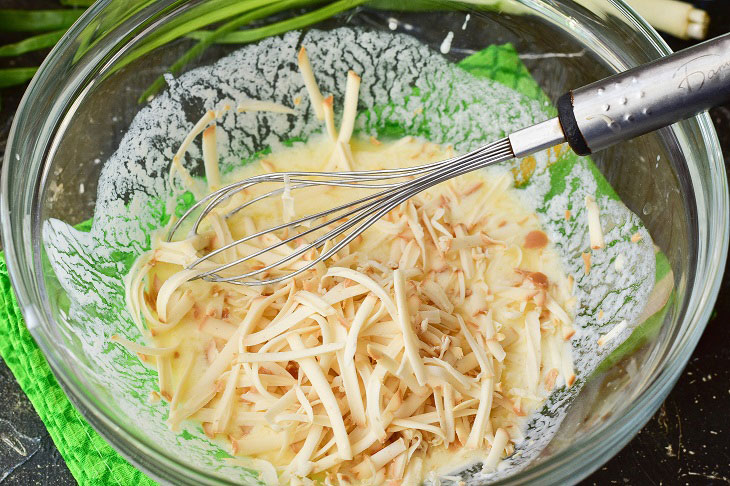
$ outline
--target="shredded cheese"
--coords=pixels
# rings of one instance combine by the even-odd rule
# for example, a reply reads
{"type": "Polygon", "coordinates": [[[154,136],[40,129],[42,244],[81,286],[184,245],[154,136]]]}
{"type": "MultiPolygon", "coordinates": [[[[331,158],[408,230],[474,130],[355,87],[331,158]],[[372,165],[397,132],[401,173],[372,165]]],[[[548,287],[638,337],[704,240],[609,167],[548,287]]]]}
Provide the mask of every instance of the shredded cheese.
{"type": "Polygon", "coordinates": [[[326,127],[327,132],[332,142],[336,142],[339,136],[336,128],[335,127],[334,116],[333,103],[334,97],[330,95],[322,101],[323,116],[325,121],[326,127]]]}
{"type": "Polygon", "coordinates": [[[298,65],[303,78],[304,84],[311,99],[313,109],[317,119],[322,120],[324,119],[324,111],[322,107],[323,98],[315,79],[313,71],[305,48],[303,46],[298,53],[298,65]]]}
{"type": "Polygon", "coordinates": [[[500,428],[496,431],[494,440],[492,442],[489,454],[483,465],[483,470],[486,472],[490,472],[495,469],[509,440],[509,434],[502,428],[500,428]]]}
{"type": "Polygon", "coordinates": [[[422,387],[425,383],[425,371],[422,359],[420,357],[418,350],[417,338],[413,329],[412,320],[408,306],[405,288],[405,280],[400,270],[395,270],[393,274],[394,288],[398,310],[397,320],[400,325],[407,357],[418,382],[422,387]]]}
{"type": "Polygon", "coordinates": [[[587,216],[591,248],[595,250],[604,248],[605,246],[603,231],[601,226],[599,209],[595,200],[592,196],[588,195],[585,198],[585,203],[587,212],[587,216]]]}
{"type": "Polygon", "coordinates": [[[245,100],[238,104],[236,109],[238,112],[259,111],[287,114],[296,114],[295,110],[292,109],[281,104],[267,101],[255,100],[245,100]]]}
{"type": "Polygon", "coordinates": [[[349,71],[347,75],[347,80],[345,94],[343,114],[338,137],[338,141],[344,143],[349,143],[353,131],[357,108],[358,96],[361,79],[354,71],[349,71]]]}
{"type": "MultiPolygon", "coordinates": [[[[339,188],[324,188],[314,197],[293,199],[293,181],[284,176],[280,205],[224,216],[259,193],[244,190],[202,218],[198,236],[175,242],[153,240],[154,250],[138,258],[124,282],[127,306],[145,341],[144,345],[116,336],[111,337],[158,371],[159,396],[170,403],[169,426],[176,431],[186,418],[200,422],[208,435],[227,439],[235,456],[244,455],[270,479],[269,483],[312,484],[312,475],[324,473],[324,484],[356,480],[379,484],[419,484],[424,478],[431,453],[460,447],[482,451],[491,444],[484,466],[491,471],[519,438],[518,430],[526,415],[541,405],[545,392],[576,381],[571,352],[570,282],[556,265],[556,256],[533,214],[521,206],[510,192],[512,179],[504,174],[492,177],[470,173],[462,183],[435,186],[396,207],[367,232],[344,247],[336,256],[291,279],[261,288],[198,280],[201,271],[212,270],[291,237],[280,230],[236,244],[247,235],[297,217],[295,211],[324,210],[339,203],[332,196],[339,188]],[[186,268],[206,252],[213,253],[194,270],[186,268]]],[[[334,97],[321,95],[304,47],[298,57],[299,68],[316,117],[325,123],[324,143],[283,149],[245,170],[272,172],[305,154],[311,166],[292,166],[292,170],[379,169],[398,163],[431,163],[452,155],[451,149],[407,137],[397,142],[359,141],[353,137],[361,79],[352,70],[348,73],[339,129],[335,126],[334,97]]],[[[215,122],[230,106],[204,114],[174,156],[169,178],[179,173],[186,189],[202,188],[181,164],[192,142],[202,133],[202,154],[209,193],[221,188],[215,122]]],[[[260,269],[294,253],[307,239],[303,236],[251,259],[260,269]]],[[[262,100],[243,100],[237,107],[238,112],[265,111],[296,116],[294,109],[262,100]]],[[[604,246],[599,217],[594,199],[586,198],[592,251],[604,246]]],[[[287,262],[284,271],[297,270],[333,247],[334,240],[287,262]]],[[[627,325],[623,322],[601,337],[600,346],[615,338],[627,325]]],[[[220,271],[223,276],[240,274],[235,267],[220,271]]],[[[280,269],[270,269],[269,276],[284,275],[280,269]]],[[[583,257],[588,273],[591,254],[583,257]]]]}
{"type": "Polygon", "coordinates": [[[204,130],[202,137],[202,146],[204,166],[209,192],[213,192],[219,189],[221,185],[221,180],[220,176],[216,143],[216,125],[214,123],[204,130]]]}
{"type": "Polygon", "coordinates": [[[295,203],[294,199],[291,194],[291,185],[290,180],[287,174],[284,178],[284,190],[281,197],[282,201],[282,208],[283,218],[286,223],[290,222],[294,219],[296,215],[295,210],[295,203]]]}
{"type": "MultiPolygon", "coordinates": [[[[353,456],[351,445],[349,441],[343,419],[343,415],[338,403],[333,393],[329,383],[318,363],[311,357],[306,357],[299,361],[300,366],[314,387],[333,425],[333,430],[340,458],[344,460],[350,460],[353,456]]],[[[304,345],[300,337],[296,334],[287,336],[287,340],[294,351],[303,349],[304,345]]]]}
{"type": "Polygon", "coordinates": [[[628,323],[626,320],[622,320],[622,321],[615,325],[610,331],[603,335],[598,339],[598,345],[603,346],[613,339],[619,335],[628,327],[628,323]]]}

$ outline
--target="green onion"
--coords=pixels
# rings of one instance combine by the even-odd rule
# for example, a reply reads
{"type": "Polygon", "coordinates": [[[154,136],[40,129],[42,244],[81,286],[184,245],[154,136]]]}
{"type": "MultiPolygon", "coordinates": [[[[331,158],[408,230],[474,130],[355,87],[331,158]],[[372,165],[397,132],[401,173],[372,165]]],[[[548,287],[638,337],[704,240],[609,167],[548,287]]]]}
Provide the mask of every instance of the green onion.
{"type": "MultiPolygon", "coordinates": [[[[366,2],[368,0],[340,0],[325,7],[296,17],[258,28],[233,32],[227,34],[218,39],[216,42],[230,44],[240,44],[253,42],[264,38],[281,34],[288,31],[305,27],[326,19],[341,12],[352,8],[366,2]]],[[[197,31],[191,33],[188,37],[202,40],[210,37],[215,32],[205,31],[197,31]]]]}
{"type": "Polygon", "coordinates": [[[15,56],[34,51],[53,47],[67,30],[65,29],[58,30],[30,37],[15,43],[2,46],[0,46],[0,57],[15,56]]]}
{"type": "MultiPolygon", "coordinates": [[[[312,0],[284,0],[253,11],[238,17],[222,25],[214,31],[208,31],[206,37],[186,52],[168,69],[168,72],[176,74],[186,65],[199,55],[217,39],[252,21],[277,13],[285,9],[307,4],[312,3],[312,0]]],[[[149,97],[155,94],[164,86],[165,82],[164,77],[160,76],[153,83],[140,97],[138,101],[141,103],[149,97]]]]}
{"type": "Polygon", "coordinates": [[[36,67],[21,67],[19,68],[6,68],[0,69],[0,88],[10,87],[23,84],[32,78],[38,68],[36,67]]]}
{"type": "Polygon", "coordinates": [[[137,13],[153,4],[159,0],[136,0],[134,1],[117,1],[113,2],[109,5],[107,13],[102,17],[98,17],[92,18],[88,25],[79,33],[79,45],[73,59],[74,64],[89,50],[95,46],[105,38],[107,34],[115,29],[137,13]]]}
{"type": "MultiPolygon", "coordinates": [[[[150,34],[142,46],[133,51],[114,66],[113,72],[154,50],[182,37],[188,37],[199,42],[187,51],[168,70],[176,74],[213,43],[231,43],[242,44],[281,34],[290,30],[308,26],[361,4],[367,0],[339,0],[321,8],[296,17],[253,29],[236,31],[240,27],[284,10],[307,5],[314,5],[325,0],[250,0],[235,2],[228,0],[209,0],[196,8],[182,14],[150,34]],[[198,30],[221,21],[225,23],[210,31],[198,30]]],[[[53,46],[82,13],[82,9],[32,11],[0,9],[0,31],[13,32],[38,32],[51,31],[0,47],[0,56],[15,56],[53,46]]],[[[12,68],[0,70],[0,88],[20,84],[31,78],[37,68],[12,68]]],[[[102,38],[94,38],[94,32],[99,32],[98,25],[89,29],[88,34],[81,36],[82,44],[75,57],[79,57],[102,38]]],[[[145,91],[140,100],[155,94],[164,86],[164,78],[160,77],[145,91]]],[[[94,0],[59,0],[62,5],[77,7],[86,7],[92,5],[94,0]]],[[[148,0],[131,8],[122,8],[120,14],[124,17],[153,2],[148,0]]]]}
{"type": "MultiPolygon", "coordinates": [[[[270,14],[267,10],[276,8],[272,6],[262,9],[225,24],[215,31],[201,31],[192,33],[200,43],[190,50],[171,67],[170,71],[177,72],[195,56],[213,42],[235,43],[240,44],[253,42],[268,37],[281,34],[288,31],[308,26],[364,3],[367,0],[340,0],[317,10],[289,19],[258,28],[234,32],[228,31],[243,24],[270,14]]],[[[140,102],[157,93],[164,84],[164,78],[160,77],[140,97],[140,102]]],[[[296,1],[282,3],[291,3],[296,4],[302,2],[296,1]]]]}
{"type": "Polygon", "coordinates": [[[60,0],[60,4],[64,6],[75,7],[89,7],[95,3],[95,0],[60,0]]]}
{"type": "Polygon", "coordinates": [[[180,38],[193,31],[212,24],[258,8],[266,7],[279,0],[253,0],[241,1],[231,4],[230,0],[210,0],[198,7],[172,20],[149,35],[145,40],[143,45],[118,61],[109,74],[118,70],[155,49],[163,46],[176,39],[180,38]]]}
{"type": "Polygon", "coordinates": [[[69,9],[65,10],[18,10],[0,9],[0,31],[11,32],[41,32],[53,30],[66,29],[72,25],[84,11],[82,10],[73,10],[69,9]]]}

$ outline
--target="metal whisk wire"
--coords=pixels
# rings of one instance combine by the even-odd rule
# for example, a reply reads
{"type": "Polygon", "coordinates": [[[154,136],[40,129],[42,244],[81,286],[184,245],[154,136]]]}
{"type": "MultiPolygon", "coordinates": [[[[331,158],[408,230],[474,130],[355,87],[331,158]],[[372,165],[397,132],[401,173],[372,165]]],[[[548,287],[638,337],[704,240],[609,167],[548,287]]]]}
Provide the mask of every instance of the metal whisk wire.
{"type": "MultiPolygon", "coordinates": [[[[253,233],[204,255],[188,265],[187,269],[194,269],[214,256],[241,244],[264,235],[291,228],[306,228],[270,245],[236,260],[201,271],[197,278],[217,282],[225,282],[250,286],[275,283],[295,276],[330,258],[391,210],[415,195],[435,185],[468,172],[510,159],[514,156],[509,139],[504,138],[463,155],[430,164],[408,168],[324,173],[320,172],[287,172],[263,174],[230,184],[204,197],[185,212],[169,231],[167,241],[171,241],[184,222],[191,219],[196,212],[201,210],[192,226],[189,237],[197,234],[204,219],[212,211],[238,193],[255,185],[266,183],[287,183],[291,191],[320,186],[329,186],[362,189],[383,189],[375,193],[314,214],[308,215],[253,233]],[[318,236],[310,243],[301,245],[288,254],[270,264],[231,276],[222,276],[221,272],[252,260],[320,230],[326,230],[324,234],[318,236]],[[271,270],[280,268],[315,248],[322,248],[327,241],[333,240],[346,233],[346,235],[317,257],[291,272],[272,278],[253,278],[271,270]],[[344,222],[330,229],[325,229],[339,221],[344,222]],[[324,220],[308,228],[309,222],[324,220]]],[[[225,215],[226,220],[254,203],[283,194],[285,187],[263,193],[228,211],[225,215]]]]}

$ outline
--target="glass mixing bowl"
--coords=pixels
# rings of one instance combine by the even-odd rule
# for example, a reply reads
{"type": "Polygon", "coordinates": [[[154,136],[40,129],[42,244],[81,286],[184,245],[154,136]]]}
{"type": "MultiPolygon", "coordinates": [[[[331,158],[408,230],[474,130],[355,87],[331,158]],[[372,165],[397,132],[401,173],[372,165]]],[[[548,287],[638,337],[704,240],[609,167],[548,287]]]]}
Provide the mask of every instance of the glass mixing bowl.
{"type": "MultiPolygon", "coordinates": [[[[214,464],[191,459],[192,452],[166,446],[117,403],[105,384],[116,377],[99,375],[75,334],[79,324],[68,312],[70,301],[48,261],[42,233],[51,218],[75,225],[92,217],[102,163],[114,151],[139,108],[138,98],[148,86],[193,44],[191,40],[174,35],[183,18],[189,20],[247,3],[233,0],[193,1],[124,1],[100,0],[68,32],[47,59],[32,82],[18,110],[8,141],[2,176],[2,233],[8,266],[26,322],[65,391],[90,423],[122,454],[153,477],[174,484],[235,484],[234,479],[214,464]]],[[[595,155],[594,160],[627,206],[642,218],[658,246],[667,256],[673,269],[675,292],[659,334],[646,341],[639,350],[597,377],[583,389],[556,436],[535,463],[499,484],[574,484],[601,465],[630,440],[658,408],[674,384],[699,339],[716,298],[725,261],[728,236],[728,192],[722,157],[709,116],[704,114],[595,155]]],[[[448,32],[458,32],[446,57],[455,61],[492,43],[512,43],[539,84],[553,100],[570,89],[671,52],[655,31],[620,0],[487,0],[459,3],[437,2],[382,2],[363,3],[315,25],[322,30],[344,25],[405,32],[438,50],[448,32]],[[466,30],[461,30],[467,13],[471,16],[466,30]]],[[[212,62],[238,47],[214,44],[185,67],[185,71],[212,62]]],[[[286,9],[256,21],[261,24],[291,18],[286,9]]]]}

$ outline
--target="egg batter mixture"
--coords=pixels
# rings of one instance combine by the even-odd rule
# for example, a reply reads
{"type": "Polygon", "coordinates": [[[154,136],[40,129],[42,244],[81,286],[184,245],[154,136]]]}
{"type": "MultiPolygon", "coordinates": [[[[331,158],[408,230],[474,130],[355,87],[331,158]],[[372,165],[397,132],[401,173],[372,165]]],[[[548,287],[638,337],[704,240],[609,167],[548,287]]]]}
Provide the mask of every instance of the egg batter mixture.
{"type": "MultiPolygon", "coordinates": [[[[485,470],[494,470],[519,441],[527,416],[538,408],[556,386],[571,385],[575,379],[571,357],[572,285],[534,212],[519,201],[510,171],[498,169],[471,173],[424,191],[396,208],[327,261],[282,282],[257,287],[199,279],[200,274],[278,243],[307,227],[263,235],[221,251],[224,246],[269,227],[334,207],[369,193],[348,188],[324,187],[300,190],[286,184],[280,197],[265,200],[227,217],[230,210],[272,188],[256,186],[236,194],[205,217],[196,236],[169,243],[158,237],[151,251],[138,259],[126,280],[127,304],[146,341],[144,345],[113,336],[159,372],[159,391],[151,398],[169,401],[169,426],[177,430],[185,420],[198,423],[209,437],[224,441],[232,454],[259,471],[265,484],[418,484],[425,478],[455,470],[457,464],[480,458],[485,470]]],[[[307,142],[281,148],[221,180],[215,152],[215,111],[207,114],[185,143],[201,132],[207,182],[193,180],[180,164],[182,148],[172,166],[187,188],[201,195],[225,184],[266,172],[377,169],[421,165],[454,156],[452,148],[409,137],[393,141],[351,139],[357,95],[355,73],[350,73],[341,127],[334,129],[331,97],[319,99],[327,132],[307,142]]],[[[234,275],[278,261],[309,241],[304,236],[217,274],[234,275]]],[[[298,270],[332,246],[330,242],[262,275],[269,279],[298,270]]],[[[285,110],[289,108],[254,101],[246,109],[285,110]]]]}

